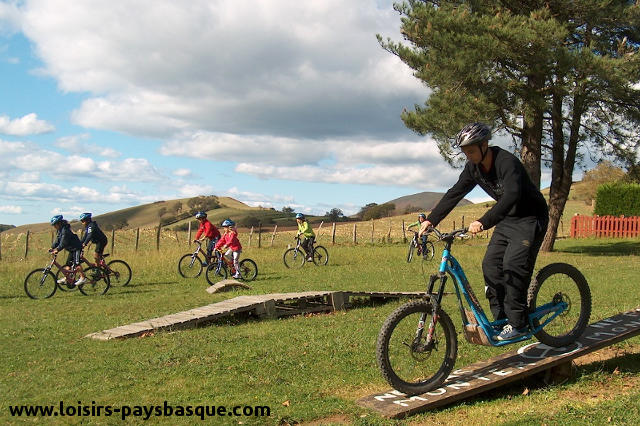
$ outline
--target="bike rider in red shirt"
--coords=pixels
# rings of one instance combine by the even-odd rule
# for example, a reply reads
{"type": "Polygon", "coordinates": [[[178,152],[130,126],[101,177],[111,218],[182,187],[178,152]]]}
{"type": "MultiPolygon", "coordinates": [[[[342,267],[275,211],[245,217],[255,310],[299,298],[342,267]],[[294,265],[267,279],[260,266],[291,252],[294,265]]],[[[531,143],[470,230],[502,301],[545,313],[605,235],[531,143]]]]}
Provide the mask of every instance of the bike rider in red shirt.
{"type": "Polygon", "coordinates": [[[207,218],[207,214],[203,211],[199,211],[194,215],[200,224],[197,233],[196,233],[194,242],[203,240],[206,238],[209,240],[206,251],[207,258],[207,262],[205,262],[205,267],[208,263],[208,259],[210,259],[213,249],[217,241],[220,239],[221,235],[218,229],[207,218]]]}

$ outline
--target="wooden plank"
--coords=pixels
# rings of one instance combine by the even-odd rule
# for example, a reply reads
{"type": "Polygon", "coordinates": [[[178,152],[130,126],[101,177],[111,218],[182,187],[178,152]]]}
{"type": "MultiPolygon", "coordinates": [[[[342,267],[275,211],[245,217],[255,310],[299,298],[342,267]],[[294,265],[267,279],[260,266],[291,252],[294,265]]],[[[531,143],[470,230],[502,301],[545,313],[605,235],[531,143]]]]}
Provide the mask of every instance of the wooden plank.
{"type": "Polygon", "coordinates": [[[91,334],[84,336],[102,340],[140,335],[148,331],[176,328],[184,328],[191,325],[195,326],[222,317],[255,310],[256,314],[263,317],[270,318],[297,313],[331,311],[339,308],[339,296],[331,296],[336,293],[343,294],[343,307],[348,307],[347,301],[349,296],[358,295],[373,297],[377,295],[390,295],[390,297],[417,296],[422,296],[423,292],[358,292],[308,291],[306,292],[266,294],[264,295],[246,295],[176,313],[91,334]]]}
{"type": "Polygon", "coordinates": [[[453,403],[545,370],[618,342],[635,336],[640,335],[640,308],[611,317],[589,325],[580,339],[571,346],[564,348],[552,348],[538,342],[526,345],[516,350],[454,371],[441,387],[427,393],[410,397],[395,390],[390,390],[365,397],[356,402],[360,405],[372,409],[388,418],[400,418],[453,403]]]}

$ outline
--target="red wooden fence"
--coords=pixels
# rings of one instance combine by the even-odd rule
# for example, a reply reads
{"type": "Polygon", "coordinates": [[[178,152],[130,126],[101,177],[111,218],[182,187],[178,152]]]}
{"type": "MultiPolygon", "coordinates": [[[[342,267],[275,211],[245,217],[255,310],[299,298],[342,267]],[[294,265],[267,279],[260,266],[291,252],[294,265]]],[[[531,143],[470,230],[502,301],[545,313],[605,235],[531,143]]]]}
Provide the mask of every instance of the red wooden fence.
{"type": "Polygon", "coordinates": [[[572,217],[570,237],[640,237],[640,217],[626,217],[622,216],[618,217],[610,216],[587,216],[577,215],[572,217]]]}

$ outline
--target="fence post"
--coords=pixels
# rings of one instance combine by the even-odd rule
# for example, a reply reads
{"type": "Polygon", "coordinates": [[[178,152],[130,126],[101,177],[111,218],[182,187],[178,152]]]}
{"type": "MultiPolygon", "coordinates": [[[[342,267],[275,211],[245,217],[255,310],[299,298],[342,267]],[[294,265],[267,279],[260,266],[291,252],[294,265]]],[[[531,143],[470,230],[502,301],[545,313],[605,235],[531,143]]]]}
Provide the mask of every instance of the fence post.
{"type": "Polygon", "coordinates": [[[353,232],[353,243],[356,244],[357,244],[357,225],[358,224],[354,223],[353,232]]]}
{"type": "Polygon", "coordinates": [[[321,222],[317,230],[316,231],[316,241],[318,240],[320,235],[320,231],[323,225],[324,221],[321,221],[321,222]]]}
{"type": "Polygon", "coordinates": [[[271,239],[270,246],[273,247],[274,239],[276,235],[277,229],[277,223],[274,228],[274,229],[271,239]]]}
{"type": "Polygon", "coordinates": [[[188,244],[190,247],[191,241],[191,220],[189,220],[188,225],[188,239],[187,237],[188,244]]]}
{"type": "Polygon", "coordinates": [[[135,250],[137,253],[139,241],[139,234],[140,228],[138,226],[136,233],[135,246],[135,250]]]}
{"type": "Polygon", "coordinates": [[[335,245],[335,236],[336,228],[336,224],[337,223],[333,222],[332,229],[332,245],[335,245]]]}
{"type": "Polygon", "coordinates": [[[406,221],[402,220],[402,227],[403,243],[405,243],[407,242],[405,226],[405,222],[406,221]]]}
{"type": "Polygon", "coordinates": [[[391,243],[391,238],[392,222],[390,218],[389,225],[389,229],[387,235],[387,242],[390,243],[391,243]]]}
{"type": "Polygon", "coordinates": [[[115,234],[115,228],[112,228],[111,243],[111,252],[113,255],[114,250],[115,234]]]}
{"type": "Polygon", "coordinates": [[[373,245],[374,241],[374,220],[372,217],[371,222],[371,242],[373,245]]]}
{"type": "Polygon", "coordinates": [[[465,217],[466,216],[462,215],[461,221],[462,225],[461,223],[461,228],[464,228],[465,226],[465,217]]]}
{"type": "Polygon", "coordinates": [[[160,240],[161,225],[160,221],[157,228],[156,239],[156,248],[159,252],[160,240]]]}
{"type": "Polygon", "coordinates": [[[258,235],[258,248],[261,248],[261,240],[262,226],[261,222],[259,222],[258,235]]]}
{"type": "Polygon", "coordinates": [[[2,234],[0,232],[0,262],[2,259],[2,250],[1,246],[2,248],[1,242],[2,238],[2,234]]]}
{"type": "Polygon", "coordinates": [[[29,240],[30,232],[31,231],[27,230],[26,237],[25,248],[25,252],[24,259],[26,260],[28,255],[29,245],[29,240]]]}
{"type": "Polygon", "coordinates": [[[248,246],[251,247],[252,238],[254,230],[254,228],[255,227],[251,226],[249,237],[248,246]]]}

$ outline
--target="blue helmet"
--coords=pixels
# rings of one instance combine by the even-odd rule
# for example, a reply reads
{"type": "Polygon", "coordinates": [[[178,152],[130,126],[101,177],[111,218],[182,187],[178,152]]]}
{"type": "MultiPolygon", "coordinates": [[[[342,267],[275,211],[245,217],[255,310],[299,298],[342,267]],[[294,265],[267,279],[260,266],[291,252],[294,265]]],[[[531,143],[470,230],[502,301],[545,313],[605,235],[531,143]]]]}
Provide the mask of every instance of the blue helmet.
{"type": "Polygon", "coordinates": [[[235,222],[230,219],[226,219],[222,222],[221,226],[224,227],[228,227],[235,226],[235,222]]]}
{"type": "Polygon", "coordinates": [[[297,213],[295,217],[297,219],[305,220],[303,219],[305,219],[305,215],[301,213],[297,213]]]}
{"type": "Polygon", "coordinates": [[[418,216],[418,218],[421,218],[426,219],[426,215],[423,213],[419,213],[418,216]]]}
{"type": "Polygon", "coordinates": [[[195,215],[195,217],[196,219],[205,218],[207,217],[207,213],[203,211],[198,211],[195,215]]]}
{"type": "Polygon", "coordinates": [[[82,222],[86,220],[91,220],[92,214],[89,212],[84,212],[86,213],[82,213],[79,217],[79,220],[82,222]]]}
{"type": "Polygon", "coordinates": [[[50,224],[52,225],[56,225],[54,224],[58,223],[63,220],[63,216],[61,215],[55,215],[50,220],[50,224]]]}

